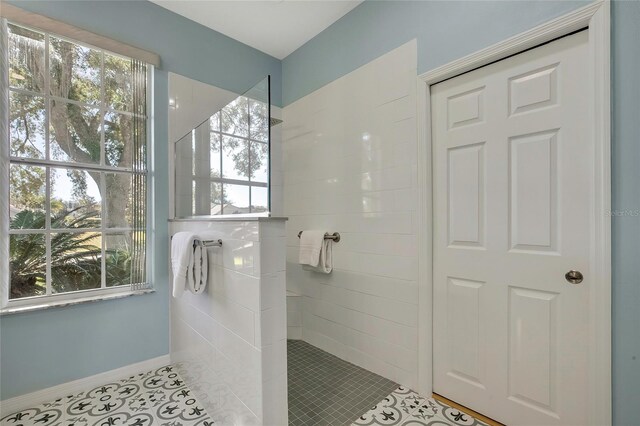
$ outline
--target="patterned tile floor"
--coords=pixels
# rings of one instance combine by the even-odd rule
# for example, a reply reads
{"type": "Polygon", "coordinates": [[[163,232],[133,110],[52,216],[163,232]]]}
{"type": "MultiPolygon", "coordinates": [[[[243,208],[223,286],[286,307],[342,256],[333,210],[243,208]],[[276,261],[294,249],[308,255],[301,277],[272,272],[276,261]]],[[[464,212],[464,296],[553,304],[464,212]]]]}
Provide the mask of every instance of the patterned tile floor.
{"type": "Polygon", "coordinates": [[[288,340],[288,391],[289,425],[294,426],[302,425],[333,426],[348,425],[399,386],[395,383],[334,356],[303,341],[297,340],[288,340]]]}
{"type": "Polygon", "coordinates": [[[68,396],[51,402],[4,416],[0,420],[0,426],[26,426],[30,425],[53,426],[101,426],[106,425],[147,426],[151,425],[166,426],[209,426],[213,423],[202,406],[191,393],[177,372],[177,367],[171,365],[152,371],[135,375],[123,380],[103,385],[90,391],[68,396]]]}
{"type": "MultiPolygon", "coordinates": [[[[487,426],[483,422],[433,399],[424,397],[389,380],[340,359],[302,341],[288,341],[289,385],[289,426],[402,425],[411,426],[487,426]]],[[[214,423],[179,375],[179,365],[172,365],[100,386],[90,391],[68,396],[8,415],[1,413],[0,426],[112,426],[212,426],[214,423]]]]}
{"type": "Polygon", "coordinates": [[[432,398],[424,398],[415,392],[403,387],[398,388],[355,421],[352,426],[373,425],[391,425],[424,426],[487,426],[487,424],[476,419],[469,415],[442,403],[432,398]]]}

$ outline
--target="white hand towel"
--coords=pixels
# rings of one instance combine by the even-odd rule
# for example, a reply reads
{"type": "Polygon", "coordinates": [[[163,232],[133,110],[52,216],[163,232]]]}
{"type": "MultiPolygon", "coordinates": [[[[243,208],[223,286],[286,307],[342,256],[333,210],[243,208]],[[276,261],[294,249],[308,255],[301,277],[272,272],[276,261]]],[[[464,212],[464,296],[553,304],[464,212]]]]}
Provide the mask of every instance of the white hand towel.
{"type": "Polygon", "coordinates": [[[173,274],[173,297],[179,297],[183,294],[188,277],[189,266],[193,264],[193,243],[196,238],[195,234],[188,232],[179,232],[173,235],[171,243],[171,259],[173,274]]]}
{"type": "Polygon", "coordinates": [[[303,231],[300,237],[300,248],[299,263],[303,264],[303,269],[321,273],[329,274],[332,270],[332,240],[324,238],[326,231],[303,231]]]}
{"type": "Polygon", "coordinates": [[[313,267],[317,266],[320,260],[320,253],[323,245],[325,232],[317,230],[308,230],[303,232],[300,236],[299,257],[299,263],[305,265],[309,265],[313,267]]]}
{"type": "Polygon", "coordinates": [[[194,294],[198,294],[203,293],[207,285],[208,273],[208,256],[206,247],[198,246],[194,248],[193,265],[193,273],[189,273],[189,278],[188,282],[190,291],[194,294]]]}

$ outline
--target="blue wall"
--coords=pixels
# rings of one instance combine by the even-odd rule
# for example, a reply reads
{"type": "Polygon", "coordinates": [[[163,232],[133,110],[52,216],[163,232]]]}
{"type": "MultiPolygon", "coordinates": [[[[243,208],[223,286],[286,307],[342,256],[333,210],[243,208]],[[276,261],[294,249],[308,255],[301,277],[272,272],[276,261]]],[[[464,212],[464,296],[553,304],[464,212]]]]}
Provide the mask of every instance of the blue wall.
{"type": "Polygon", "coordinates": [[[12,3],[18,6],[157,53],[162,57],[162,66],[154,72],[155,115],[153,164],[156,196],[153,208],[156,226],[154,281],[157,291],[153,294],[0,317],[0,399],[8,398],[167,354],[169,350],[168,228],[168,127],[168,71],[174,72],[229,90],[242,93],[268,74],[272,75],[272,103],[281,105],[281,62],[276,59],[146,1],[30,1],[12,3]]]}
{"type": "Polygon", "coordinates": [[[640,270],[637,263],[640,256],[640,140],[640,1],[614,1],[612,5],[612,110],[612,209],[627,214],[614,217],[612,230],[613,268],[613,411],[615,424],[622,425],[639,424],[640,384],[640,270]]]}
{"type": "Polygon", "coordinates": [[[383,1],[370,0],[363,3],[283,60],[282,66],[283,84],[283,100],[286,105],[414,38],[418,40],[418,72],[422,73],[514,35],[588,3],[576,1],[383,1]]]}
{"type": "MultiPolygon", "coordinates": [[[[367,1],[283,60],[283,100],[287,105],[409,40],[418,38],[418,72],[422,73],[586,4],[582,2],[529,1],[491,2],[367,1]]],[[[640,270],[637,266],[640,250],[640,96],[640,1],[614,1],[612,7],[612,182],[613,211],[628,212],[623,216],[613,218],[612,240],[613,262],[612,314],[613,318],[613,415],[615,425],[638,425],[638,406],[640,399],[640,270]]]]}

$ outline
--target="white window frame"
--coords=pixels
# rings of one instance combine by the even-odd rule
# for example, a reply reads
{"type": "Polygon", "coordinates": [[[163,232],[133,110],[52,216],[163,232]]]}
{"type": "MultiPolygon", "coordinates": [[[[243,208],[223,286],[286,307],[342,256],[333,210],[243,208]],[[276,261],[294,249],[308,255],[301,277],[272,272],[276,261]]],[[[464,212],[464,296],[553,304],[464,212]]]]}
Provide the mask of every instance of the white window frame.
{"type": "MultiPolygon", "coordinates": [[[[0,151],[0,208],[0,309],[0,315],[48,308],[54,306],[63,306],[82,302],[118,298],[155,291],[152,285],[153,230],[152,221],[153,184],[151,171],[153,138],[153,64],[146,63],[146,160],[147,168],[145,172],[146,198],[145,282],[127,284],[110,287],[106,287],[105,257],[101,255],[101,288],[81,290],[54,294],[51,290],[50,264],[47,264],[46,281],[46,294],[9,300],[10,290],[9,255],[9,234],[42,234],[46,236],[58,232],[68,232],[72,233],[91,232],[102,235],[106,234],[133,231],[128,228],[107,228],[105,220],[101,220],[100,228],[85,229],[51,228],[47,225],[44,229],[30,230],[13,230],[9,233],[9,184],[10,164],[17,164],[48,167],[45,212],[50,215],[50,197],[48,185],[51,167],[107,172],[142,173],[129,168],[106,166],[104,130],[101,130],[101,164],[93,165],[64,161],[15,157],[10,157],[9,131],[9,107],[0,119],[0,135],[2,139],[0,151]]],[[[44,93],[38,93],[23,89],[9,87],[9,73],[5,71],[0,96],[5,97],[4,102],[9,106],[9,96],[11,92],[43,97],[47,113],[45,117],[45,152],[50,153],[49,122],[49,101],[56,100],[99,110],[101,114],[112,112],[129,116],[136,116],[133,112],[112,109],[105,106],[104,91],[102,89],[100,103],[95,105],[53,96],[46,89],[44,93]]],[[[104,84],[104,53],[129,60],[130,57],[65,36],[8,19],[7,22],[45,35],[45,59],[48,70],[49,56],[49,41],[51,36],[84,47],[102,52],[101,77],[101,84],[104,84]]],[[[8,33],[0,37],[4,45],[1,50],[0,67],[8,69],[8,33]]],[[[102,219],[105,211],[105,199],[101,198],[102,219]]],[[[47,71],[45,87],[51,77],[47,71]]],[[[47,244],[47,258],[51,245],[47,244]]],[[[103,239],[102,244],[103,253],[105,243],[103,239]]],[[[1,32],[6,29],[2,25],[1,32]]]]}

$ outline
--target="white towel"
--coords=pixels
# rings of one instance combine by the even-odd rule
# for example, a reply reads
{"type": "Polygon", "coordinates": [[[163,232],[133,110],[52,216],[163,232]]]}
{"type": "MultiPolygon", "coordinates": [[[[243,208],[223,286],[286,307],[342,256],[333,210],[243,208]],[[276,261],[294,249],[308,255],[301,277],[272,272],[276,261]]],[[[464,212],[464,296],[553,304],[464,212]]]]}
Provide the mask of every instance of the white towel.
{"type": "Polygon", "coordinates": [[[194,294],[199,294],[205,291],[208,278],[208,253],[206,247],[197,246],[194,248],[193,263],[193,268],[189,270],[189,281],[188,279],[189,290],[194,294]]]}
{"type": "Polygon", "coordinates": [[[299,263],[302,264],[304,269],[327,274],[332,271],[332,240],[324,238],[326,231],[311,230],[309,231],[303,231],[300,237],[300,242],[299,263]]]}
{"type": "Polygon", "coordinates": [[[309,230],[307,231],[303,231],[300,236],[299,257],[299,264],[308,265],[315,267],[319,264],[320,254],[324,240],[325,231],[313,230],[309,230]]]}
{"type": "Polygon", "coordinates": [[[196,235],[189,232],[179,232],[173,235],[171,242],[171,259],[173,274],[173,297],[179,297],[183,294],[188,277],[188,272],[193,264],[193,245],[196,235]]]}

